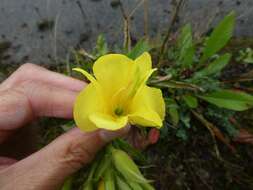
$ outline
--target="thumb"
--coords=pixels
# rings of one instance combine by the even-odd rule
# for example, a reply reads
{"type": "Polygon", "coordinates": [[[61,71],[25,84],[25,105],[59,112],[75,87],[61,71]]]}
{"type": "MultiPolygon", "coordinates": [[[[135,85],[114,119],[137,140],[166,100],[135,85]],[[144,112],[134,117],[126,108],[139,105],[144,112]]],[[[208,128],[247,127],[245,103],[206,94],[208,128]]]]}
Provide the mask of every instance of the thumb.
{"type": "Polygon", "coordinates": [[[83,133],[77,128],[73,129],[65,134],[59,137],[47,146],[34,154],[18,162],[0,172],[0,183],[2,188],[6,190],[12,189],[19,190],[23,189],[30,190],[36,189],[37,190],[53,190],[59,188],[64,181],[64,179],[75,172],[83,166],[90,162],[94,157],[97,151],[101,149],[104,145],[113,139],[127,133],[129,126],[119,131],[113,132],[102,130],[100,130],[90,133],[83,133]]]}

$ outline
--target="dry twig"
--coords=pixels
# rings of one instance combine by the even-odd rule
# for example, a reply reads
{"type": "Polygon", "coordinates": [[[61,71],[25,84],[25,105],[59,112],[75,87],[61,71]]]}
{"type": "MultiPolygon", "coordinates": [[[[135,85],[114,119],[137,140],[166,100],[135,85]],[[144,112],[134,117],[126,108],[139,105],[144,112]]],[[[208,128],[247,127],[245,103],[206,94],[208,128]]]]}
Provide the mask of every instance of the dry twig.
{"type": "Polygon", "coordinates": [[[195,111],[192,110],[192,114],[208,129],[214,141],[214,148],[218,158],[220,159],[220,155],[216,141],[215,137],[222,142],[234,153],[236,152],[235,148],[231,145],[229,141],[225,138],[221,131],[211,123],[208,121],[200,114],[195,111]]]}
{"type": "Polygon", "coordinates": [[[179,0],[179,1],[176,6],[174,13],[172,17],[172,19],[167,31],[166,35],[161,47],[158,60],[158,67],[161,67],[162,61],[163,60],[164,52],[166,52],[167,48],[167,45],[169,41],[170,37],[173,27],[177,20],[180,10],[180,9],[184,3],[186,1],[184,0],[179,0]]]}

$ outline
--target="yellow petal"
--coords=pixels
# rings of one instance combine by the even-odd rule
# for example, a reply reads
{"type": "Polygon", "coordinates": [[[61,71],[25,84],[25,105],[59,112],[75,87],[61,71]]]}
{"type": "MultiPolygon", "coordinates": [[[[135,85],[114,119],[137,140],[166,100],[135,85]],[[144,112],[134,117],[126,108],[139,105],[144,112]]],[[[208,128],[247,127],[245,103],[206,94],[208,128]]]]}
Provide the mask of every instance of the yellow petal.
{"type": "Polygon", "coordinates": [[[144,52],[143,54],[136,59],[134,60],[136,61],[134,61],[136,65],[140,68],[140,71],[142,74],[143,75],[148,72],[148,71],[152,69],[152,60],[150,54],[148,52],[144,52]]]}
{"type": "Polygon", "coordinates": [[[128,119],[128,117],[127,116],[119,117],[116,118],[111,116],[111,115],[100,113],[94,113],[89,116],[89,118],[96,126],[98,128],[110,130],[117,130],[122,128],[126,126],[128,119]]]}
{"type": "Polygon", "coordinates": [[[96,83],[90,83],[85,89],[81,91],[77,98],[75,102],[74,109],[74,119],[76,123],[77,126],[83,131],[92,131],[97,129],[96,125],[90,121],[88,116],[93,113],[97,112],[104,111],[104,108],[105,104],[99,86],[96,85],[96,83]]]}
{"type": "Polygon", "coordinates": [[[141,84],[145,84],[149,78],[153,73],[154,72],[158,69],[155,68],[150,70],[149,70],[145,73],[141,84]]]}
{"type": "Polygon", "coordinates": [[[107,93],[108,97],[110,97],[120,89],[125,86],[126,86],[129,80],[129,76],[132,71],[132,69],[134,61],[123,55],[119,54],[109,54],[99,58],[94,64],[93,69],[94,74],[97,80],[101,85],[103,89],[104,92],[107,93]]]}
{"type": "Polygon", "coordinates": [[[135,83],[133,88],[136,90],[140,87],[147,82],[148,78],[152,75],[153,72],[157,70],[156,68],[154,69],[152,69],[152,62],[150,54],[146,52],[145,52],[135,60],[134,69],[132,70],[135,70],[131,76],[134,78],[135,83]]]}
{"type": "Polygon", "coordinates": [[[73,68],[72,70],[82,73],[89,81],[95,83],[96,81],[96,79],[86,71],[80,68],[73,68]]]}
{"type": "MultiPolygon", "coordinates": [[[[135,77],[135,83],[131,86],[130,87],[125,89],[125,91],[128,91],[129,97],[133,97],[140,88],[144,85],[145,85],[148,79],[153,73],[153,72],[157,70],[158,69],[150,69],[152,70],[148,70],[146,73],[142,73],[142,76],[141,74],[137,72],[134,77],[135,77]]],[[[141,71],[138,69],[137,67],[137,71],[141,71]]],[[[123,93],[127,94],[126,92],[123,93]]]]}
{"type": "Polygon", "coordinates": [[[163,99],[161,90],[159,89],[149,87],[145,85],[143,85],[136,94],[133,100],[129,109],[129,119],[131,123],[140,125],[145,126],[160,127],[162,126],[162,122],[165,116],[165,104],[163,99]]]}

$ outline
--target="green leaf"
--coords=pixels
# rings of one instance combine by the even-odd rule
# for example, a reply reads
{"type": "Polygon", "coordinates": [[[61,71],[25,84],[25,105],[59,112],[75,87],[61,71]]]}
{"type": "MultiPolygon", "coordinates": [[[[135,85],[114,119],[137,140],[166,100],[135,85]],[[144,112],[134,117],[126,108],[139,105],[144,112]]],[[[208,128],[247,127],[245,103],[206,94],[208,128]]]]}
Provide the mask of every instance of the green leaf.
{"type": "Polygon", "coordinates": [[[114,164],[117,170],[124,176],[126,180],[130,180],[134,182],[142,183],[146,183],[148,182],[141,173],[138,167],[134,162],[128,155],[127,153],[123,151],[118,149],[112,148],[112,153],[114,164]]]}
{"type": "Polygon", "coordinates": [[[132,190],[132,188],[127,184],[128,183],[124,181],[124,179],[118,176],[116,176],[117,185],[118,189],[123,190],[132,190]]]}
{"type": "Polygon", "coordinates": [[[244,63],[253,64],[253,50],[250,48],[248,48],[246,49],[244,55],[245,53],[243,60],[244,63]]]}
{"type": "Polygon", "coordinates": [[[204,91],[204,89],[200,87],[195,85],[196,84],[186,83],[188,82],[175,81],[171,80],[169,81],[165,81],[159,82],[154,84],[155,87],[162,88],[169,88],[182,89],[196,91],[204,91]]]}
{"type": "Polygon", "coordinates": [[[151,185],[148,183],[145,183],[141,184],[141,185],[143,189],[144,190],[155,190],[155,188],[151,185]]]}
{"type": "Polygon", "coordinates": [[[92,181],[87,181],[84,185],[82,190],[94,190],[92,181]]]}
{"type": "Polygon", "coordinates": [[[107,169],[111,166],[111,155],[107,154],[105,154],[105,155],[102,159],[97,167],[93,178],[95,181],[99,181],[104,174],[107,169]]]}
{"type": "Polygon", "coordinates": [[[253,52],[249,47],[248,49],[249,51],[247,55],[243,61],[246,63],[251,64],[253,64],[253,52]]]}
{"type": "Polygon", "coordinates": [[[190,125],[191,118],[189,114],[190,113],[181,113],[180,116],[180,120],[181,120],[183,125],[187,128],[191,128],[191,123],[190,125]]]}
{"type": "Polygon", "coordinates": [[[67,122],[63,125],[61,125],[61,127],[65,132],[70,130],[75,127],[75,124],[74,120],[72,120],[67,122]]]}
{"type": "Polygon", "coordinates": [[[181,66],[187,67],[191,67],[193,62],[194,56],[194,49],[192,37],[192,30],[190,24],[187,24],[187,25],[183,27],[180,35],[178,39],[177,45],[179,50],[179,56],[178,61],[181,66]]]}
{"type": "Polygon", "coordinates": [[[100,34],[97,39],[96,48],[95,48],[98,55],[96,56],[101,56],[107,54],[108,52],[108,48],[106,40],[103,34],[100,34]]]}
{"type": "Polygon", "coordinates": [[[176,135],[179,139],[180,138],[185,141],[188,139],[188,134],[187,136],[186,128],[182,127],[179,127],[179,128],[176,133],[176,135]]]}
{"type": "Polygon", "coordinates": [[[205,68],[198,72],[194,75],[194,78],[201,78],[207,76],[215,75],[221,71],[229,62],[231,58],[231,54],[227,53],[227,54],[221,56],[211,63],[205,68]]]}
{"type": "Polygon", "coordinates": [[[166,98],[166,105],[168,112],[171,122],[174,125],[172,126],[177,126],[179,122],[179,117],[178,106],[175,100],[171,98],[166,98]]]}
{"type": "Polygon", "coordinates": [[[208,39],[206,45],[206,46],[203,51],[203,55],[200,62],[201,63],[205,62],[208,59],[224,47],[232,37],[235,23],[235,12],[233,11],[225,17],[214,30],[211,35],[208,39]]]}
{"type": "Polygon", "coordinates": [[[127,55],[129,58],[134,59],[135,59],[145,52],[149,52],[147,51],[151,50],[151,48],[147,41],[144,39],[143,39],[139,41],[138,42],[135,46],[127,55]]]}
{"type": "Polygon", "coordinates": [[[60,189],[63,190],[71,190],[72,188],[73,181],[73,177],[69,177],[64,183],[62,188],[60,189]]]}
{"type": "Polygon", "coordinates": [[[174,108],[170,108],[169,111],[169,115],[171,119],[171,121],[173,125],[173,126],[177,126],[179,121],[179,115],[178,110],[174,108]]]}
{"type": "Polygon", "coordinates": [[[198,107],[198,102],[196,97],[189,95],[186,95],[182,96],[182,97],[185,102],[190,108],[194,108],[198,107]]]}
{"type": "Polygon", "coordinates": [[[126,141],[120,138],[116,139],[113,142],[114,147],[122,150],[126,152],[135,160],[140,161],[138,162],[143,162],[145,161],[145,157],[140,150],[139,150],[135,148],[126,141]]]}
{"type": "Polygon", "coordinates": [[[219,107],[228,109],[236,111],[243,111],[253,107],[253,96],[243,92],[239,92],[230,90],[220,90],[206,95],[200,96],[199,97],[204,100],[219,107]]]}
{"type": "Polygon", "coordinates": [[[135,182],[129,182],[129,184],[133,190],[143,190],[140,184],[139,184],[135,182]]]}
{"type": "Polygon", "coordinates": [[[104,182],[105,186],[105,190],[115,190],[114,175],[112,168],[108,168],[105,172],[104,182]]]}

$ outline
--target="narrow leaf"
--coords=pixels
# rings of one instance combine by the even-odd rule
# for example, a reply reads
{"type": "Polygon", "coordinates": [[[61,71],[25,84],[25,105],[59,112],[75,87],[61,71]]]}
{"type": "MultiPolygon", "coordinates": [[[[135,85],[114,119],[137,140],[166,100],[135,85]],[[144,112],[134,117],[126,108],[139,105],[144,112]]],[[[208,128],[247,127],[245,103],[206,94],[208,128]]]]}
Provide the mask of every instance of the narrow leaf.
{"type": "Polygon", "coordinates": [[[141,184],[141,185],[143,189],[144,190],[155,190],[155,188],[151,185],[148,183],[145,183],[141,184]]]}
{"type": "Polygon", "coordinates": [[[111,158],[110,155],[106,154],[100,162],[97,168],[96,169],[95,173],[93,178],[94,178],[95,181],[98,181],[103,176],[105,172],[111,165],[110,166],[111,162],[111,158]]]}
{"type": "Polygon", "coordinates": [[[115,186],[114,181],[113,171],[112,168],[108,168],[105,172],[105,176],[104,181],[105,190],[115,190],[115,186]]]}
{"type": "Polygon", "coordinates": [[[206,95],[200,96],[199,97],[204,100],[219,107],[237,111],[243,111],[253,107],[253,96],[243,92],[239,92],[230,90],[220,90],[206,95]]]}
{"type": "Polygon", "coordinates": [[[135,46],[127,55],[129,58],[134,59],[135,59],[141,55],[145,52],[148,52],[151,48],[148,43],[145,39],[143,39],[139,41],[135,46]]]}
{"type": "Polygon", "coordinates": [[[129,184],[133,190],[143,190],[141,186],[142,185],[137,184],[139,183],[133,182],[129,182],[129,184]]]}
{"type": "Polygon", "coordinates": [[[183,99],[187,105],[191,108],[196,108],[198,106],[198,102],[196,97],[189,95],[186,95],[182,96],[183,99]]]}
{"type": "Polygon", "coordinates": [[[179,50],[179,56],[178,61],[181,66],[187,67],[191,67],[193,62],[194,56],[194,49],[192,37],[192,30],[190,24],[188,24],[184,27],[183,27],[180,35],[178,39],[177,45],[179,50]]]}
{"type": "Polygon", "coordinates": [[[169,88],[182,89],[196,91],[203,91],[205,90],[200,87],[194,84],[189,83],[185,82],[177,81],[169,80],[171,81],[166,81],[160,82],[154,85],[155,87],[164,88],[169,88]]]}
{"type": "Polygon", "coordinates": [[[84,185],[82,190],[94,190],[93,185],[91,181],[87,181],[84,185]]]}
{"type": "Polygon", "coordinates": [[[194,78],[199,78],[203,77],[208,76],[219,74],[222,69],[228,64],[231,58],[231,54],[228,53],[226,54],[222,56],[221,56],[213,62],[208,65],[207,67],[202,70],[198,72],[194,75],[194,78]]]}
{"type": "Polygon", "coordinates": [[[122,177],[116,176],[117,185],[118,189],[123,190],[132,190],[132,188],[127,184],[128,183],[124,181],[124,179],[120,178],[122,177]]]}
{"type": "Polygon", "coordinates": [[[235,23],[235,12],[233,11],[224,18],[214,30],[211,35],[208,39],[207,41],[206,46],[203,51],[203,55],[200,62],[202,63],[204,62],[220,50],[226,45],[231,38],[232,37],[235,23]]]}
{"type": "Polygon", "coordinates": [[[178,106],[175,100],[171,98],[166,98],[166,105],[168,112],[171,122],[174,125],[172,126],[177,126],[179,122],[179,117],[178,106]]]}

